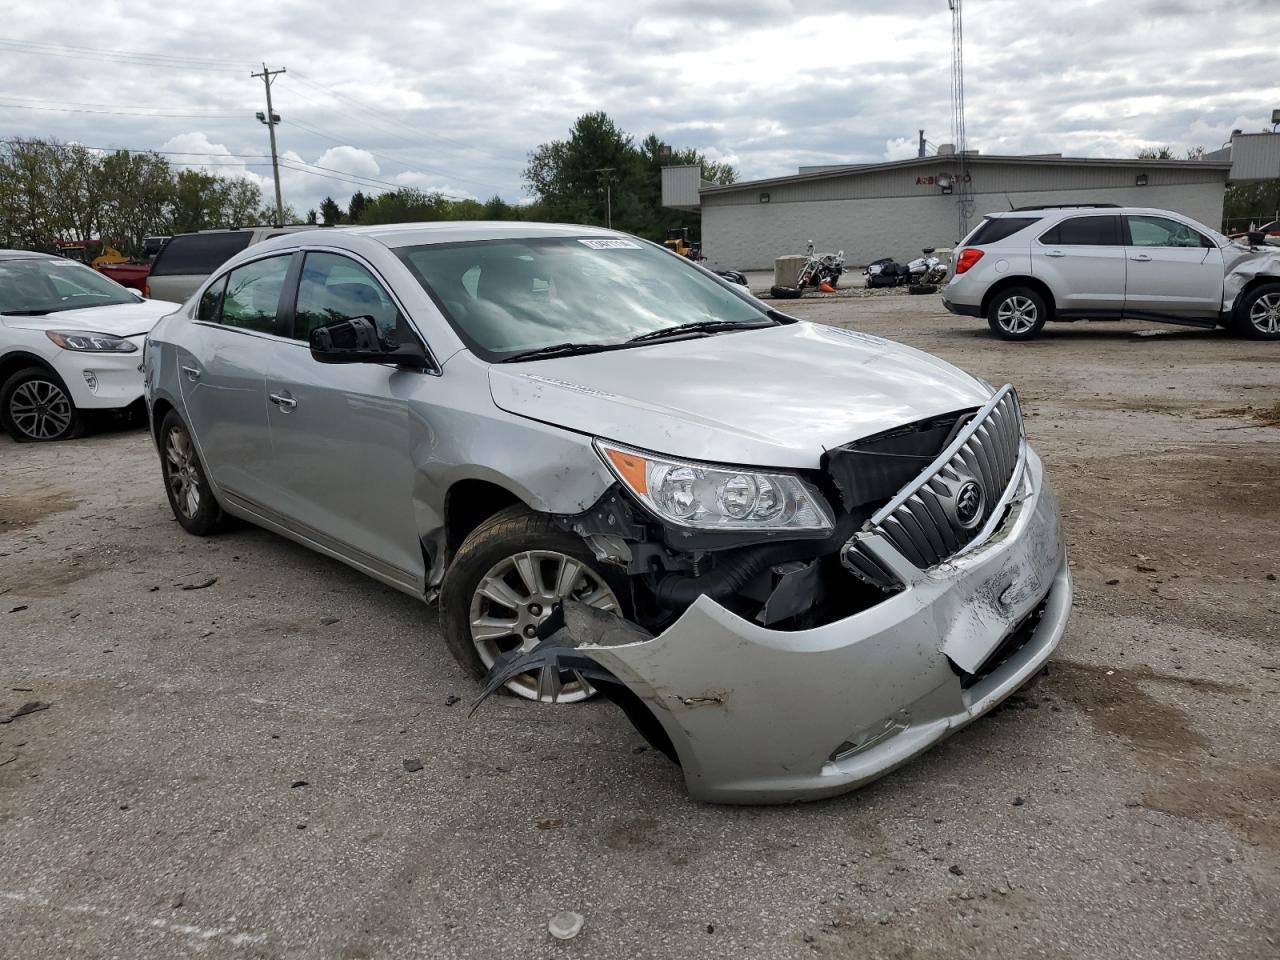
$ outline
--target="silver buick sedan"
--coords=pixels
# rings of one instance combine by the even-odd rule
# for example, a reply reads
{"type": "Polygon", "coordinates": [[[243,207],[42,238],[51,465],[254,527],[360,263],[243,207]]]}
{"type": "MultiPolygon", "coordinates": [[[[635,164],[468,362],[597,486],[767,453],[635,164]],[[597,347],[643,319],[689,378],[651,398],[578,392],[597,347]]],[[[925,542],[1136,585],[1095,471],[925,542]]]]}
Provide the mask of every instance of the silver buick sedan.
{"type": "Polygon", "coordinates": [[[917,350],[848,330],[796,321],[690,261],[648,242],[600,228],[513,223],[437,223],[316,231],[278,237],[239,253],[149,334],[144,365],[146,395],[170,506],[187,532],[210,535],[227,513],[273,530],[439,607],[449,650],[485,687],[544,702],[578,701],[600,692],[619,704],[645,736],[680,764],[692,795],[712,802],[767,803],[827,797],[866,784],[983,714],[1040,671],[1064,632],[1072,594],[1056,499],[1038,458],[1025,442],[1018,398],[917,350]]]}

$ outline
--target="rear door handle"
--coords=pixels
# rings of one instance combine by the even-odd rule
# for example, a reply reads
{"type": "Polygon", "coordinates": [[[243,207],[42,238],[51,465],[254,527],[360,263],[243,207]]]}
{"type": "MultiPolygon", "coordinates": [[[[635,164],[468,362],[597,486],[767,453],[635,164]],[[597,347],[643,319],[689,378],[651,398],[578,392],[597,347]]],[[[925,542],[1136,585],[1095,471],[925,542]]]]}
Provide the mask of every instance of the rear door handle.
{"type": "Polygon", "coordinates": [[[1061,258],[1065,256],[1065,252],[1058,250],[1047,251],[1044,255],[1047,257],[1057,258],[1061,258]]]}
{"type": "Polygon", "coordinates": [[[1131,257],[1130,259],[1137,262],[1148,262],[1152,259],[1149,255],[1142,254],[1131,257]]]}
{"type": "Polygon", "coordinates": [[[269,398],[271,402],[281,409],[282,412],[291,412],[297,405],[297,401],[286,391],[269,394],[269,398]]]}
{"type": "Polygon", "coordinates": [[[201,375],[201,371],[199,367],[193,366],[183,366],[182,369],[190,381],[195,381],[199,379],[201,375]]]}

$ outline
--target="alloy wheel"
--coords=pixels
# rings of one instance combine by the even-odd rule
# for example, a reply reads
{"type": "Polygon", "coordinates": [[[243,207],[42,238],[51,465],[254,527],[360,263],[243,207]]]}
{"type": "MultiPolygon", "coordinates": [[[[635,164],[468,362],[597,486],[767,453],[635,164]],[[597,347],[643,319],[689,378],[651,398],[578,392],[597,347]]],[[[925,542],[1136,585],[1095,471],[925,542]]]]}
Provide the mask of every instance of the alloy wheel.
{"type": "MultiPolygon", "coordinates": [[[[539,643],[538,628],[564,600],[571,598],[601,610],[618,611],[618,600],[609,586],[584,562],[557,551],[533,550],[512,555],[493,566],[480,580],[472,596],[469,619],[472,641],[483,664],[490,668],[501,654],[516,649],[528,651],[539,643]]],[[[507,683],[507,689],[523,698],[548,702],[575,702],[588,698],[596,691],[578,671],[563,672],[547,666],[539,671],[522,675],[507,683]]]]}
{"type": "Polygon", "coordinates": [[[168,431],[165,443],[165,457],[167,480],[177,509],[188,519],[194,519],[199,509],[201,497],[195,452],[190,437],[183,428],[175,426],[168,431]]]}
{"type": "Polygon", "coordinates": [[[1038,317],[1038,311],[1035,303],[1027,297],[1019,296],[1011,296],[1001,303],[997,311],[997,321],[1002,329],[1008,333],[1017,335],[1029,332],[1034,325],[1038,317]]]}
{"type": "Polygon", "coordinates": [[[74,409],[68,396],[58,384],[52,381],[40,379],[32,379],[21,383],[12,393],[9,404],[9,415],[16,428],[30,439],[42,441],[55,439],[68,429],[74,416],[74,409]]]}
{"type": "Polygon", "coordinates": [[[1250,323],[1262,334],[1274,335],[1280,333],[1280,293],[1269,293],[1260,297],[1252,304],[1249,314],[1250,323]]]}

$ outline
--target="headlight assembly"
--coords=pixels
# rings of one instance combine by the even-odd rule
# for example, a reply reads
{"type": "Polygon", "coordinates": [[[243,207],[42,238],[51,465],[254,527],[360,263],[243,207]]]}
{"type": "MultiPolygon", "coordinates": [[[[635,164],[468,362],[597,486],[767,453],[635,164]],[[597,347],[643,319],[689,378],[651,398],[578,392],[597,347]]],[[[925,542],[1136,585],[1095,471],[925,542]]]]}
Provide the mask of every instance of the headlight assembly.
{"type": "Polygon", "coordinates": [[[598,439],[595,446],[620,482],[660,519],[674,525],[705,530],[823,532],[833,529],[834,521],[822,498],[794,474],[767,472],[686,461],[632,449],[598,439]]]}
{"type": "Polygon", "coordinates": [[[118,353],[132,353],[137,351],[137,346],[129,340],[114,335],[81,331],[46,331],[47,337],[58,346],[64,349],[79,352],[118,353]]]}

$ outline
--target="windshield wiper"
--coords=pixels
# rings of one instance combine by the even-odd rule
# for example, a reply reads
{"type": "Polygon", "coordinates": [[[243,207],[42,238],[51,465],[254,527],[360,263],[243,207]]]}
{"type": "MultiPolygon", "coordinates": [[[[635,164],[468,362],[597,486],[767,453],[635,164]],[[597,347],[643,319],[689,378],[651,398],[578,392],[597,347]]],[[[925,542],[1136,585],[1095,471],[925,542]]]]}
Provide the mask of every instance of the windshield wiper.
{"type": "Polygon", "coordinates": [[[696,321],[676,325],[644,333],[631,338],[628,342],[633,343],[662,339],[687,333],[709,332],[756,328],[774,325],[770,322],[752,321],[696,321]]]}
{"type": "Polygon", "coordinates": [[[566,342],[546,346],[505,357],[496,362],[507,363],[535,359],[601,352],[619,348],[620,344],[612,343],[597,343],[593,344],[566,342]]]}
{"type": "Polygon", "coordinates": [[[13,316],[43,316],[53,312],[49,309],[20,309],[16,310],[0,311],[0,315],[13,316]]]}

